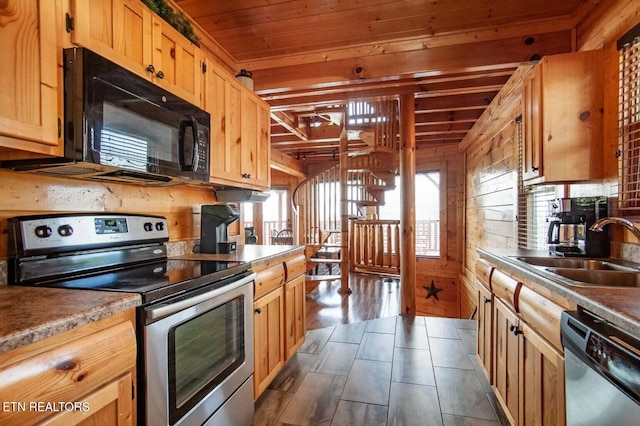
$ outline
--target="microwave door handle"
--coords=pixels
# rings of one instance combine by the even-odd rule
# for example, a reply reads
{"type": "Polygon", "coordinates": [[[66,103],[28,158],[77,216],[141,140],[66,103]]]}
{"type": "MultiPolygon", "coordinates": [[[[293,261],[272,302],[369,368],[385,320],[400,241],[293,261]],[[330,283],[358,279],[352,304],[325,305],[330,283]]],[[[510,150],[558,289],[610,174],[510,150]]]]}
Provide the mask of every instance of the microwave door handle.
{"type": "Polygon", "coordinates": [[[181,171],[194,171],[199,161],[199,157],[197,147],[198,123],[195,117],[191,116],[189,120],[183,120],[180,124],[180,128],[178,142],[178,154],[181,171]],[[192,156],[191,161],[188,165],[185,161],[185,135],[189,128],[191,128],[192,134],[192,148],[191,146],[192,156]]]}

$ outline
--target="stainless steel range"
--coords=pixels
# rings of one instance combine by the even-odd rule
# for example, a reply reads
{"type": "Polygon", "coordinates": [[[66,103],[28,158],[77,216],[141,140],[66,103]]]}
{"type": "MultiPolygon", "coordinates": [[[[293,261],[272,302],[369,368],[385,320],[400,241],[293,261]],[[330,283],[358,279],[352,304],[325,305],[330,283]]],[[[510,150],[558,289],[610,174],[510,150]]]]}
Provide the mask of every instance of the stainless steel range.
{"type": "Polygon", "coordinates": [[[138,424],[156,425],[250,425],[253,417],[253,274],[246,263],[168,259],[165,243],[169,236],[166,218],[128,214],[72,214],[29,216],[9,218],[10,284],[139,293],[143,302],[137,311],[138,361],[138,424]]]}

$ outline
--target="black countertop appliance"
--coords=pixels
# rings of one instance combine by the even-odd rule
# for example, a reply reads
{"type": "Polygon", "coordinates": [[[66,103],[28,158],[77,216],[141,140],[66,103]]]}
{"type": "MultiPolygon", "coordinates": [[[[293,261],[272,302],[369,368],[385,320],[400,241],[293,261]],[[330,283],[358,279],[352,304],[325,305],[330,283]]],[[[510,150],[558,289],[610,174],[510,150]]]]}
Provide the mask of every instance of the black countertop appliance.
{"type": "Polygon", "coordinates": [[[201,228],[200,253],[210,253],[215,254],[236,252],[236,242],[228,242],[228,226],[240,217],[240,213],[237,205],[226,203],[228,204],[203,205],[201,208],[201,228]]]}
{"type": "Polygon", "coordinates": [[[596,221],[608,215],[607,197],[582,197],[580,198],[572,198],[554,199],[549,202],[549,226],[547,240],[550,254],[560,256],[574,256],[607,257],[610,253],[608,232],[597,232],[589,230],[590,226],[596,221]]]}

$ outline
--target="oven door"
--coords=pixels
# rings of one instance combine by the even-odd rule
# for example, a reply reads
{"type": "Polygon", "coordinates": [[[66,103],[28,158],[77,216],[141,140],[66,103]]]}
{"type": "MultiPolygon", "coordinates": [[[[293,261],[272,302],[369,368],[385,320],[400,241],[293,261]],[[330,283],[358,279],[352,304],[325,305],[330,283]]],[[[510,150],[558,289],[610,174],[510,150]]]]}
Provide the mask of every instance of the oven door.
{"type": "MultiPolygon", "coordinates": [[[[146,425],[201,425],[232,397],[235,392],[253,375],[253,282],[255,273],[242,278],[220,283],[213,283],[198,290],[144,309],[147,324],[144,328],[144,389],[146,425]]],[[[241,405],[247,410],[246,417],[251,419],[253,415],[253,399],[241,405]]]]}

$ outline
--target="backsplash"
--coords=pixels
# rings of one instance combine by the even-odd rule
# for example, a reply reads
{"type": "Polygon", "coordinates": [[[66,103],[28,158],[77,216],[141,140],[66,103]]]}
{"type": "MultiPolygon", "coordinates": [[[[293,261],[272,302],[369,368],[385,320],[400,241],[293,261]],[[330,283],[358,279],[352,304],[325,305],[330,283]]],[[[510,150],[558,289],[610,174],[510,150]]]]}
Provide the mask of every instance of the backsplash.
{"type": "Polygon", "coordinates": [[[611,257],[617,258],[619,259],[636,263],[640,263],[640,245],[636,244],[616,242],[611,242],[611,257]]]}

